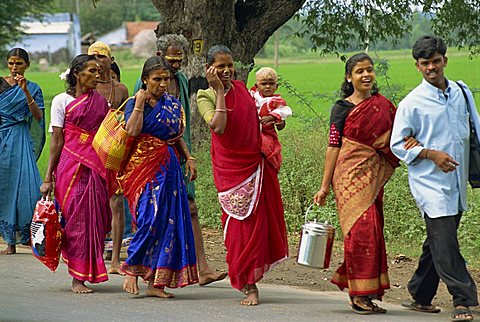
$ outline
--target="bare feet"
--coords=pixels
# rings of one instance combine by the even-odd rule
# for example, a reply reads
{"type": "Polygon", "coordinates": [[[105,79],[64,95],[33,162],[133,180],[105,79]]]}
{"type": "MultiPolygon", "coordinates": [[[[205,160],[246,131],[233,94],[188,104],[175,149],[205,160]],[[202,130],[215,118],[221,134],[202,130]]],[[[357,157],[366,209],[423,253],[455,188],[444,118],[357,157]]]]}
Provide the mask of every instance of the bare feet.
{"type": "Polygon", "coordinates": [[[127,275],[125,273],[121,271],[119,263],[118,265],[111,264],[108,270],[108,273],[111,274],[117,274],[123,276],[127,275]]]}
{"type": "Polygon", "coordinates": [[[138,277],[136,276],[132,276],[126,275],[123,284],[123,290],[131,294],[137,295],[139,294],[138,285],[138,277]]]}
{"type": "Polygon", "coordinates": [[[258,289],[254,283],[253,287],[252,285],[247,285],[246,288],[245,293],[247,297],[241,301],[241,305],[248,306],[254,306],[259,304],[259,293],[258,289]]]}
{"type": "Polygon", "coordinates": [[[11,255],[16,253],[16,245],[14,244],[7,244],[7,246],[4,250],[0,251],[0,254],[3,255],[11,255]]]}
{"type": "Polygon", "coordinates": [[[93,293],[93,290],[85,286],[84,282],[76,279],[74,278],[72,281],[71,291],[74,293],[81,294],[93,293]]]}
{"type": "Polygon", "coordinates": [[[146,292],[146,296],[149,297],[169,298],[174,298],[175,296],[174,294],[167,292],[162,289],[152,287],[152,288],[149,287],[146,292]]]}
{"type": "Polygon", "coordinates": [[[208,272],[199,273],[199,285],[201,286],[205,286],[213,282],[221,281],[221,280],[225,279],[228,274],[226,272],[212,271],[210,268],[208,272]]]}
{"type": "Polygon", "coordinates": [[[162,288],[155,288],[153,284],[153,280],[149,280],[148,285],[147,291],[146,292],[146,296],[149,297],[169,298],[173,298],[175,297],[174,294],[164,291],[164,289],[162,288]]]}

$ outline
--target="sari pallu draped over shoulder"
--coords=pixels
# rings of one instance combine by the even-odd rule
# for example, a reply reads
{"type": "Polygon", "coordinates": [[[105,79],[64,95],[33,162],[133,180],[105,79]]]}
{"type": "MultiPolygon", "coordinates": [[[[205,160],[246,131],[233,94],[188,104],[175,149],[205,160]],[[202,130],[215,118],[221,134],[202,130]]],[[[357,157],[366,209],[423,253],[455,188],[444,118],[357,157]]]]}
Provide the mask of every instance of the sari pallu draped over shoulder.
{"type": "MultiPolygon", "coordinates": [[[[5,80],[1,79],[5,85],[0,95],[0,217],[0,234],[8,244],[27,243],[30,237],[29,229],[36,202],[41,198],[39,188],[41,184],[41,180],[36,161],[40,155],[45,141],[45,128],[44,117],[39,121],[33,118],[28,105],[26,96],[23,91],[18,85],[10,86],[5,80]],[[17,232],[20,232],[20,240],[17,240],[17,232]]],[[[44,106],[42,91],[38,85],[27,80],[27,87],[32,97],[43,112],[44,106]]]]}
{"type": "Polygon", "coordinates": [[[341,227],[344,237],[345,257],[344,262],[334,275],[332,281],[342,289],[348,287],[351,296],[376,294],[379,299],[383,294],[385,289],[389,289],[388,271],[383,231],[383,188],[388,179],[393,175],[394,169],[398,164],[398,160],[389,149],[390,136],[396,109],[391,102],[378,93],[354,107],[347,117],[344,128],[342,146],[339,153],[332,182],[341,227]]]}
{"type": "Polygon", "coordinates": [[[227,125],[222,135],[216,135],[212,130],[212,138],[211,151],[214,181],[222,208],[228,215],[240,220],[249,216],[255,209],[262,186],[264,159],[261,154],[261,146],[260,127],[254,103],[244,84],[238,81],[232,81],[232,87],[225,97],[227,109],[227,125]]]}
{"type": "Polygon", "coordinates": [[[108,111],[108,105],[105,99],[95,91],[91,90],[77,98],[66,107],[64,134],[64,144],[55,173],[56,182],[55,187],[55,196],[64,220],[65,241],[62,247],[62,254],[67,264],[70,275],[79,280],[97,283],[109,280],[103,259],[104,241],[106,233],[110,231],[111,213],[109,205],[109,194],[107,188],[107,171],[101,163],[91,144],[95,134],[108,111]]]}
{"type": "MultiPolygon", "coordinates": [[[[184,113],[181,104],[167,93],[160,98],[156,105],[149,112],[144,114],[144,120],[141,134],[137,136],[132,155],[125,169],[125,178],[123,184],[126,197],[137,225],[137,230],[129,246],[127,260],[122,264],[122,269],[127,275],[140,276],[146,280],[152,279],[154,287],[162,288],[166,286],[172,288],[187,286],[198,282],[194,241],[185,183],[177,153],[172,146],[183,134],[185,123],[184,113]]],[[[126,116],[128,120],[136,102],[133,100],[126,105],[126,116]]]]}
{"type": "Polygon", "coordinates": [[[223,213],[222,218],[222,223],[224,231],[224,240],[227,251],[226,257],[231,285],[235,288],[242,289],[247,284],[253,284],[259,281],[268,270],[275,264],[287,258],[288,252],[284,215],[279,183],[276,170],[265,158],[261,153],[261,145],[260,126],[255,104],[244,84],[238,81],[232,81],[232,87],[225,97],[227,112],[227,125],[222,135],[216,135],[212,130],[212,144],[211,151],[214,179],[223,213]]]}

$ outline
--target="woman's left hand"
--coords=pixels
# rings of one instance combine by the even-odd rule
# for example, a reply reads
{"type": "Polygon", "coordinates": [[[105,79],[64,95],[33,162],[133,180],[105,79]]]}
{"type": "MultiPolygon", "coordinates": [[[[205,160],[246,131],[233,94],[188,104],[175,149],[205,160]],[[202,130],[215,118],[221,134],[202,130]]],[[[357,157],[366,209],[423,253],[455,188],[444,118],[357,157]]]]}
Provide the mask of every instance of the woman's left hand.
{"type": "Polygon", "coordinates": [[[197,172],[195,160],[191,159],[190,159],[186,161],[186,174],[185,174],[189,181],[194,181],[197,177],[197,172]]]}
{"type": "Polygon", "coordinates": [[[27,91],[27,81],[25,77],[23,75],[17,74],[14,78],[18,85],[24,92],[27,91]]]}

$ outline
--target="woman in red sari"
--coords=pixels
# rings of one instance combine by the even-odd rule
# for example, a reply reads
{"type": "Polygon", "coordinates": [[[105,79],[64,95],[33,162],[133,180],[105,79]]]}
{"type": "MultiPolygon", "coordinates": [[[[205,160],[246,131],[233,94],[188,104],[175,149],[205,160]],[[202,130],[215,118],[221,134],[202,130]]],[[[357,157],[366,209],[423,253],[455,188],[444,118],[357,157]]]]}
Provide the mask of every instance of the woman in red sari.
{"type": "Polygon", "coordinates": [[[248,296],[240,303],[244,305],[257,305],[259,300],[256,284],[273,265],[287,258],[288,250],[283,208],[277,172],[261,153],[261,145],[260,126],[255,104],[244,84],[239,81],[232,80],[234,73],[232,53],[228,48],[222,45],[215,45],[208,51],[206,77],[210,86],[207,90],[199,90],[197,97],[199,111],[211,129],[211,152],[214,180],[222,210],[222,223],[224,231],[224,240],[227,251],[226,259],[229,269],[229,275],[232,286],[248,296]]]}
{"type": "Polygon", "coordinates": [[[360,53],[351,57],[346,63],[345,78],[342,88],[343,99],[336,102],[331,111],[329,144],[326,154],[324,175],[321,188],[314,198],[316,204],[323,205],[332,185],[336,201],[340,224],[344,238],[344,261],[331,280],[341,289],[348,288],[353,310],[358,314],[385,313],[385,309],[377,306],[372,300],[381,300],[385,289],[390,289],[383,229],[384,222],[383,213],[383,187],[392,175],[398,162],[388,147],[396,109],[392,103],[378,93],[375,84],[375,73],[372,59],[366,54],[360,53]]]}
{"type": "Polygon", "coordinates": [[[93,138],[109,109],[108,104],[104,98],[94,90],[99,80],[99,69],[94,56],[81,54],[75,57],[72,62],[66,79],[67,87],[66,93],[59,94],[52,100],[52,136],[48,166],[44,182],[40,189],[44,196],[49,195],[53,188],[52,182],[56,179],[54,189],[55,199],[62,216],[62,224],[65,236],[62,246],[62,256],[67,264],[69,273],[73,278],[71,290],[75,293],[90,293],[94,290],[84,285],[85,281],[97,283],[109,280],[103,259],[104,241],[106,233],[110,230],[111,214],[107,189],[107,172],[92,147],[93,138]]]}

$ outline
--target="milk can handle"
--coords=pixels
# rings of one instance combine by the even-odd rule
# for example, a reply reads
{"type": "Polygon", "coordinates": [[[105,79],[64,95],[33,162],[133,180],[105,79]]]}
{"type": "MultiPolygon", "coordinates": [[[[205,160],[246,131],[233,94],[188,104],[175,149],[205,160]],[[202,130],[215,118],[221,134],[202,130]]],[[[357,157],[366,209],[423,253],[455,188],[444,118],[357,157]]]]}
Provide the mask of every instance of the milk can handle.
{"type": "Polygon", "coordinates": [[[307,209],[305,213],[305,225],[307,222],[307,216],[310,210],[314,205],[313,202],[307,209]]]}

